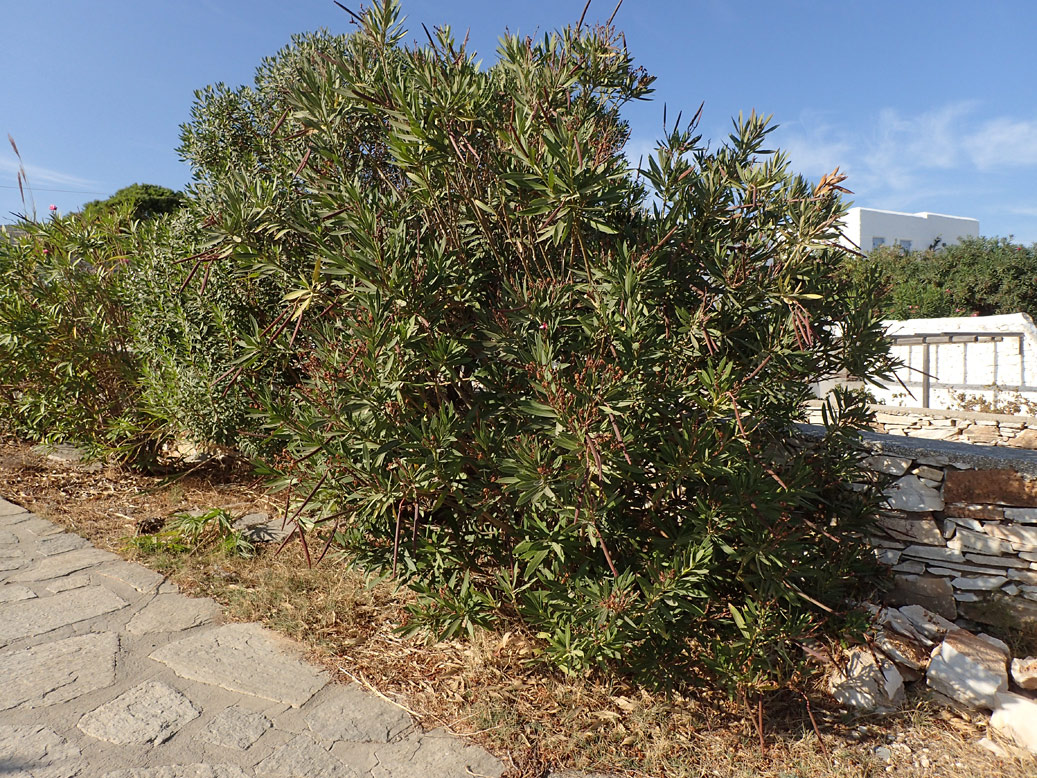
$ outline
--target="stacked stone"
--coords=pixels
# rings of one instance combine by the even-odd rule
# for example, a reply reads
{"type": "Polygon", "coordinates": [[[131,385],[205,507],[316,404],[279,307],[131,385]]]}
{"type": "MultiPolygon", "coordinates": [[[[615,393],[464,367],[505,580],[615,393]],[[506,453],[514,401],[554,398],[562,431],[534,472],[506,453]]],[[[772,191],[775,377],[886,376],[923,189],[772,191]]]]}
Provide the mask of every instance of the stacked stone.
{"type": "MultiPolygon", "coordinates": [[[[874,430],[879,433],[923,439],[953,441],[982,445],[1037,449],[1037,419],[1030,417],[932,409],[900,409],[887,406],[871,406],[875,413],[874,430]]],[[[822,422],[820,402],[809,409],[810,422],[816,424],[822,422]]]]}
{"type": "Polygon", "coordinates": [[[921,604],[951,621],[961,615],[982,623],[1001,623],[1007,619],[1037,620],[1037,484],[1010,468],[973,468],[968,461],[949,462],[946,456],[913,457],[877,454],[865,461],[869,469],[896,478],[888,493],[888,508],[878,519],[878,535],[872,539],[879,559],[893,568],[896,585],[889,598],[896,604],[921,604]]]}

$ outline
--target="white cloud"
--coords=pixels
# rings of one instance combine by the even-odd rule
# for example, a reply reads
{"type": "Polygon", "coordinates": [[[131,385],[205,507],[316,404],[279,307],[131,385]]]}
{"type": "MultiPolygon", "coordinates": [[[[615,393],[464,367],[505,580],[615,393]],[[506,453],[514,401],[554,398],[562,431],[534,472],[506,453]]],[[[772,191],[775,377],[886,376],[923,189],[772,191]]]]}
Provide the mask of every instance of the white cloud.
{"type": "Polygon", "coordinates": [[[978,131],[964,139],[964,144],[974,164],[981,170],[1003,167],[1037,166],[1037,120],[1019,120],[1006,117],[999,117],[982,123],[978,131]]]}
{"type": "MultiPolygon", "coordinates": [[[[25,164],[24,169],[27,176],[29,186],[48,184],[81,189],[85,187],[96,187],[97,182],[51,169],[30,164],[25,164]]],[[[13,156],[0,156],[0,175],[9,176],[13,179],[17,176],[20,166],[18,159],[13,156]]]]}
{"type": "Polygon", "coordinates": [[[866,194],[869,201],[889,208],[906,209],[940,196],[976,192],[976,179],[968,179],[965,174],[1037,166],[1037,119],[1006,116],[984,117],[976,101],[960,101],[912,114],[885,107],[869,115],[857,116],[851,121],[830,114],[806,113],[798,120],[780,128],[779,145],[789,153],[793,168],[814,178],[838,166],[850,176],[846,184],[859,195],[866,194]]]}
{"type": "Polygon", "coordinates": [[[852,173],[852,146],[847,139],[839,137],[838,131],[830,125],[818,125],[790,135],[783,140],[779,139],[779,145],[788,156],[793,169],[806,175],[816,177],[832,171],[838,166],[845,173],[852,173]]]}

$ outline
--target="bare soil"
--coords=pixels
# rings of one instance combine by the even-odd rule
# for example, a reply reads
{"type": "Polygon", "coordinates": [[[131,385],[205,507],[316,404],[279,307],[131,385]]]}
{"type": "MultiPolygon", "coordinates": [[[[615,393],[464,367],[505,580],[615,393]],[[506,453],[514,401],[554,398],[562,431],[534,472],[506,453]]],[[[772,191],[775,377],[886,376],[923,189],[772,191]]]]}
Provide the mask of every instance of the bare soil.
{"type": "Polygon", "coordinates": [[[628,776],[939,776],[949,778],[984,776],[1030,777],[1037,774],[1037,762],[1020,756],[998,757],[977,744],[985,734],[985,717],[941,707],[916,687],[903,711],[893,716],[854,716],[835,707],[824,694],[777,693],[763,701],[763,728],[747,708],[705,691],[659,694],[612,678],[562,678],[535,661],[536,644],[520,632],[482,633],[473,640],[433,643],[399,637],[394,630],[402,623],[410,593],[353,569],[335,552],[311,568],[296,543],[243,559],[201,547],[189,553],[144,552],[131,540],[183,511],[220,507],[237,516],[261,511],[276,516],[281,510],[242,464],[209,465],[181,477],[162,479],[115,468],[51,461],[21,442],[0,442],[0,495],[60,524],[105,548],[165,573],[187,593],[212,597],[224,604],[229,619],[260,621],[305,643],[313,659],[327,666],[340,680],[358,682],[411,712],[426,727],[444,726],[483,745],[509,765],[508,778],[539,778],[551,771],[586,770],[628,776]]]}

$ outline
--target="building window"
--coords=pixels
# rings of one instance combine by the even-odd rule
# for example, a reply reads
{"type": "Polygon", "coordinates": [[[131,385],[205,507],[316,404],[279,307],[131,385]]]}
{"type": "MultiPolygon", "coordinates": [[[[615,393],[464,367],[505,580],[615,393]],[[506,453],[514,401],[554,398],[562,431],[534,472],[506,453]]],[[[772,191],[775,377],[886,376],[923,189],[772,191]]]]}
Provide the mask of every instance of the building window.
{"type": "Polygon", "coordinates": [[[885,237],[872,237],[872,244],[871,248],[875,249],[885,245],[885,237]]]}
{"type": "Polygon", "coordinates": [[[898,241],[899,246],[903,249],[904,252],[910,252],[912,248],[912,240],[907,240],[902,239],[898,241]]]}

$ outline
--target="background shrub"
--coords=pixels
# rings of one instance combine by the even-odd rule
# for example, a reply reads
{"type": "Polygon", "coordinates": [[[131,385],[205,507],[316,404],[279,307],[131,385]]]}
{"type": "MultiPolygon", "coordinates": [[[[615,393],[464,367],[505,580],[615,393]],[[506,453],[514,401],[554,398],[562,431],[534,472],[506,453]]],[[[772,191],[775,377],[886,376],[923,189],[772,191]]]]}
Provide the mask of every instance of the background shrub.
{"type": "Polygon", "coordinates": [[[881,274],[880,296],[875,301],[883,317],[895,319],[1005,314],[1022,312],[1037,316],[1037,246],[1024,247],[1006,238],[990,238],[969,238],[956,245],[932,251],[906,253],[895,247],[882,247],[848,264],[851,273],[860,274],[871,266],[881,274]]]}
{"type": "Polygon", "coordinates": [[[23,222],[24,235],[15,242],[0,240],[0,418],[10,431],[33,440],[55,439],[96,446],[111,440],[114,429],[137,409],[139,364],[132,348],[131,313],[124,304],[121,292],[130,258],[137,253],[143,236],[125,208],[90,217],[72,215],[43,223],[23,222]]]}

